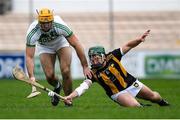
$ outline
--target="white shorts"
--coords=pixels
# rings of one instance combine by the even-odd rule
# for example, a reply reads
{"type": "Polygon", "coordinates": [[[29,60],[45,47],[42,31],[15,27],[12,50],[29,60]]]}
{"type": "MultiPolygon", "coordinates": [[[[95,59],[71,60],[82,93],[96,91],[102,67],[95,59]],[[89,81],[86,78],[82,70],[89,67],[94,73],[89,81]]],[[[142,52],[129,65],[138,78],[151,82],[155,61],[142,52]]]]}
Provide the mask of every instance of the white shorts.
{"type": "Polygon", "coordinates": [[[66,38],[62,36],[58,36],[60,37],[56,38],[56,40],[54,40],[51,42],[49,42],[46,44],[45,45],[37,44],[37,50],[36,48],[38,55],[39,55],[43,53],[47,53],[54,54],[60,49],[64,47],[69,47],[70,46],[66,38]]]}
{"type": "Polygon", "coordinates": [[[142,88],[143,87],[143,83],[139,82],[141,81],[136,80],[133,84],[124,90],[117,93],[111,96],[112,99],[116,101],[117,101],[118,96],[121,94],[126,93],[130,93],[133,97],[137,97],[136,96],[142,88]]]}

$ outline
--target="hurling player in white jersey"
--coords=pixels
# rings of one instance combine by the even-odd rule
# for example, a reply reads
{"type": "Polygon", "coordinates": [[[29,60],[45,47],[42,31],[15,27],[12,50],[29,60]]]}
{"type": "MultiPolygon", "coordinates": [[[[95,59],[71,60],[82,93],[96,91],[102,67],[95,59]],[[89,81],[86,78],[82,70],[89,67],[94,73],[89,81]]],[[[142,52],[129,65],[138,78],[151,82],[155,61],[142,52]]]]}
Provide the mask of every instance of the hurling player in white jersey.
{"type": "MultiPolygon", "coordinates": [[[[65,95],[69,95],[72,91],[72,80],[70,67],[71,61],[71,56],[72,52],[70,46],[74,47],[79,58],[81,62],[81,64],[83,68],[84,75],[87,76],[91,77],[91,72],[88,66],[87,60],[84,53],[84,50],[81,44],[76,36],[73,32],[59,16],[54,16],[52,11],[46,8],[44,8],[39,11],[37,11],[38,15],[38,19],[33,22],[30,26],[27,32],[26,39],[26,61],[27,69],[30,80],[35,81],[34,70],[34,64],[35,46],[37,49],[37,51],[40,57],[40,61],[48,83],[54,87],[54,92],[58,93],[59,95],[61,87],[61,84],[55,74],[55,65],[56,57],[58,58],[60,65],[60,69],[62,74],[63,80],[63,85],[62,85],[65,95]]],[[[27,97],[30,98],[36,96],[41,93],[33,86],[32,87],[32,93],[27,97]]],[[[51,100],[52,105],[54,106],[58,105],[59,101],[58,97],[54,96],[51,100]]]]}

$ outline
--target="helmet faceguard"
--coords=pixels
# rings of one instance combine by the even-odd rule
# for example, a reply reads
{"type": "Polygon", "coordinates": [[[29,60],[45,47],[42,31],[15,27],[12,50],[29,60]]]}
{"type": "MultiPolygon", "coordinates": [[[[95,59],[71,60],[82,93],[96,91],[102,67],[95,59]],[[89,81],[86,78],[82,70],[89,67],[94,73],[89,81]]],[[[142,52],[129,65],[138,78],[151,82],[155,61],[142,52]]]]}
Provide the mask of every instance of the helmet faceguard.
{"type": "Polygon", "coordinates": [[[41,9],[38,13],[38,10],[36,10],[38,14],[38,21],[41,23],[52,22],[54,19],[53,11],[47,8],[45,8],[41,9]]]}
{"type": "Polygon", "coordinates": [[[50,30],[52,27],[52,23],[54,19],[53,11],[50,10],[46,8],[44,8],[39,11],[39,13],[36,9],[38,16],[38,21],[40,25],[42,30],[46,32],[50,30]]]}
{"type": "Polygon", "coordinates": [[[95,68],[101,68],[103,65],[105,61],[105,51],[104,47],[100,46],[94,46],[96,47],[91,47],[88,52],[89,59],[92,67],[95,68]]]}

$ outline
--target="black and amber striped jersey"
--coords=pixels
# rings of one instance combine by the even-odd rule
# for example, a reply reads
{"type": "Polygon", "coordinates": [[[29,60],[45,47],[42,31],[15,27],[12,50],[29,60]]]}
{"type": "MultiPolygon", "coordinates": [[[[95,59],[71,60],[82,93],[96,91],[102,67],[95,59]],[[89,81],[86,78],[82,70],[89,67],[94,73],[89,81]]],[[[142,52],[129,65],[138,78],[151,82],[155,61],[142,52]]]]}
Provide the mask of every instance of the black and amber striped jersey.
{"type": "Polygon", "coordinates": [[[93,72],[92,82],[96,82],[100,84],[104,89],[109,97],[112,95],[117,93],[125,89],[131,85],[132,85],[135,80],[136,82],[136,78],[132,76],[132,75],[128,73],[122,65],[121,63],[122,53],[120,49],[115,49],[115,50],[106,54],[106,65],[102,68],[98,69],[92,68],[91,69],[93,72]]]}

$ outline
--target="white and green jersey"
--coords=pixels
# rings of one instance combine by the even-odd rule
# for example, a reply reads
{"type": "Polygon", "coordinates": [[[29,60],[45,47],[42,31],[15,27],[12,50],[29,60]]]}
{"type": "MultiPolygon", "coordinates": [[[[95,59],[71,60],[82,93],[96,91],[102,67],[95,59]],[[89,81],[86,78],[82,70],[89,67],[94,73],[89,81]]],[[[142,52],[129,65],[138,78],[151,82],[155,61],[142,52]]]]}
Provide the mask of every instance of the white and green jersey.
{"type": "Polygon", "coordinates": [[[40,45],[45,45],[45,46],[52,42],[58,40],[62,40],[60,39],[56,39],[59,37],[64,37],[66,38],[72,35],[73,33],[72,31],[66,24],[59,16],[54,16],[53,26],[52,29],[47,32],[43,32],[40,27],[40,25],[39,25],[37,20],[34,21],[30,26],[27,32],[26,37],[26,45],[31,47],[35,47],[36,43],[38,43],[40,45]]]}

